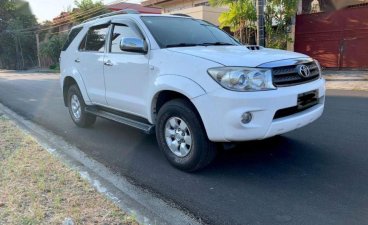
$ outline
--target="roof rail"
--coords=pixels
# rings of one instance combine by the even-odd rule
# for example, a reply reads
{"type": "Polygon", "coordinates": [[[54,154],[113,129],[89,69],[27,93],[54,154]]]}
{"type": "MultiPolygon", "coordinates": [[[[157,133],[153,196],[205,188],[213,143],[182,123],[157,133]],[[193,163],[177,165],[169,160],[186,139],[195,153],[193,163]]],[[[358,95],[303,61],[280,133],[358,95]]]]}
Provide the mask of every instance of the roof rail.
{"type": "Polygon", "coordinates": [[[104,14],[94,17],[88,19],[84,21],[83,22],[83,23],[91,21],[97,19],[111,16],[115,15],[126,14],[138,14],[140,13],[136,10],[132,9],[124,9],[122,10],[116,11],[104,14]]]}
{"type": "Polygon", "coordinates": [[[170,15],[178,16],[187,17],[192,17],[186,14],[180,13],[175,13],[170,15]]]}

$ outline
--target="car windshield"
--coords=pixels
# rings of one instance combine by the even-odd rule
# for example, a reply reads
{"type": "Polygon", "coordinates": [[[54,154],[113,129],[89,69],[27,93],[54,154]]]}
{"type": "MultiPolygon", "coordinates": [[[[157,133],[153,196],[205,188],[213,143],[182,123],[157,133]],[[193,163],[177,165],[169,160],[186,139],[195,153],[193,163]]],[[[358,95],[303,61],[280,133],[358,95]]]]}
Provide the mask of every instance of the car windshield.
{"type": "Polygon", "coordinates": [[[143,16],[142,19],[145,24],[161,48],[180,47],[200,46],[219,45],[241,45],[229,35],[215,26],[209,23],[204,21],[191,18],[175,17],[153,16],[143,16]]]}

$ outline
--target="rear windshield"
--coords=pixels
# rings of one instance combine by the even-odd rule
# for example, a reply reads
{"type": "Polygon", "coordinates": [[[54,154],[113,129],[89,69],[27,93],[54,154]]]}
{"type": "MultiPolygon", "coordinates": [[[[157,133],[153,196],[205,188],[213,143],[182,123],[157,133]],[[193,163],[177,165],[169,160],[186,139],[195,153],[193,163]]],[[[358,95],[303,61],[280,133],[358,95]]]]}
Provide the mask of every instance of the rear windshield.
{"type": "Polygon", "coordinates": [[[150,31],[161,48],[176,47],[180,47],[200,45],[239,45],[239,43],[229,35],[215,26],[209,23],[204,21],[191,18],[173,17],[147,16],[143,16],[142,19],[145,24],[150,31]]]}
{"type": "Polygon", "coordinates": [[[79,28],[75,28],[71,30],[68,36],[67,40],[64,45],[62,49],[62,51],[65,51],[69,46],[78,34],[82,29],[82,27],[77,27],[79,28]]]}

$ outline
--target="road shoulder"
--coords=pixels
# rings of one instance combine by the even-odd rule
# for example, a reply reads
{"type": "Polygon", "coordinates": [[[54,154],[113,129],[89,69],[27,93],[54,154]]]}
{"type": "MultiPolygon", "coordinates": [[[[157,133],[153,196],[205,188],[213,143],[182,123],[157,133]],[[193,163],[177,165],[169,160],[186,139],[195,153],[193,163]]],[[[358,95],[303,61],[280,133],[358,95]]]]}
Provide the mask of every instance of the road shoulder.
{"type": "Polygon", "coordinates": [[[368,91],[368,71],[345,70],[323,70],[323,75],[326,80],[326,88],[329,89],[342,90],[363,91],[368,91]]]}
{"type": "Polygon", "coordinates": [[[71,169],[50,154],[43,148],[32,138],[16,127],[13,122],[3,115],[0,115],[0,172],[1,176],[0,183],[0,224],[82,224],[87,223],[110,224],[138,225],[133,216],[125,214],[120,208],[95,190],[89,183],[82,179],[79,173],[71,169]]]}

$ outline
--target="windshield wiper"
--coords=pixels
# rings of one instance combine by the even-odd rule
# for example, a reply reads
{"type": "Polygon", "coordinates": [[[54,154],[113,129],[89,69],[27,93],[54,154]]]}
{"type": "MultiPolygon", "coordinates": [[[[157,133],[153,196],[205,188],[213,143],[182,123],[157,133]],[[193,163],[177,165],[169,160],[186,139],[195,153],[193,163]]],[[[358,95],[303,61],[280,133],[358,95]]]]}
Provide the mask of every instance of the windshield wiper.
{"type": "Polygon", "coordinates": [[[186,47],[197,46],[200,44],[188,43],[180,43],[176,44],[172,44],[164,46],[167,48],[174,47],[186,47]]]}
{"type": "Polygon", "coordinates": [[[165,47],[167,48],[174,47],[184,47],[201,46],[222,46],[233,45],[235,44],[224,42],[209,42],[207,43],[202,43],[198,44],[192,43],[182,43],[166,45],[165,47]]]}
{"type": "Polygon", "coordinates": [[[235,44],[224,42],[211,42],[207,43],[203,43],[200,45],[208,46],[212,45],[217,46],[222,46],[233,45],[235,44]]]}

